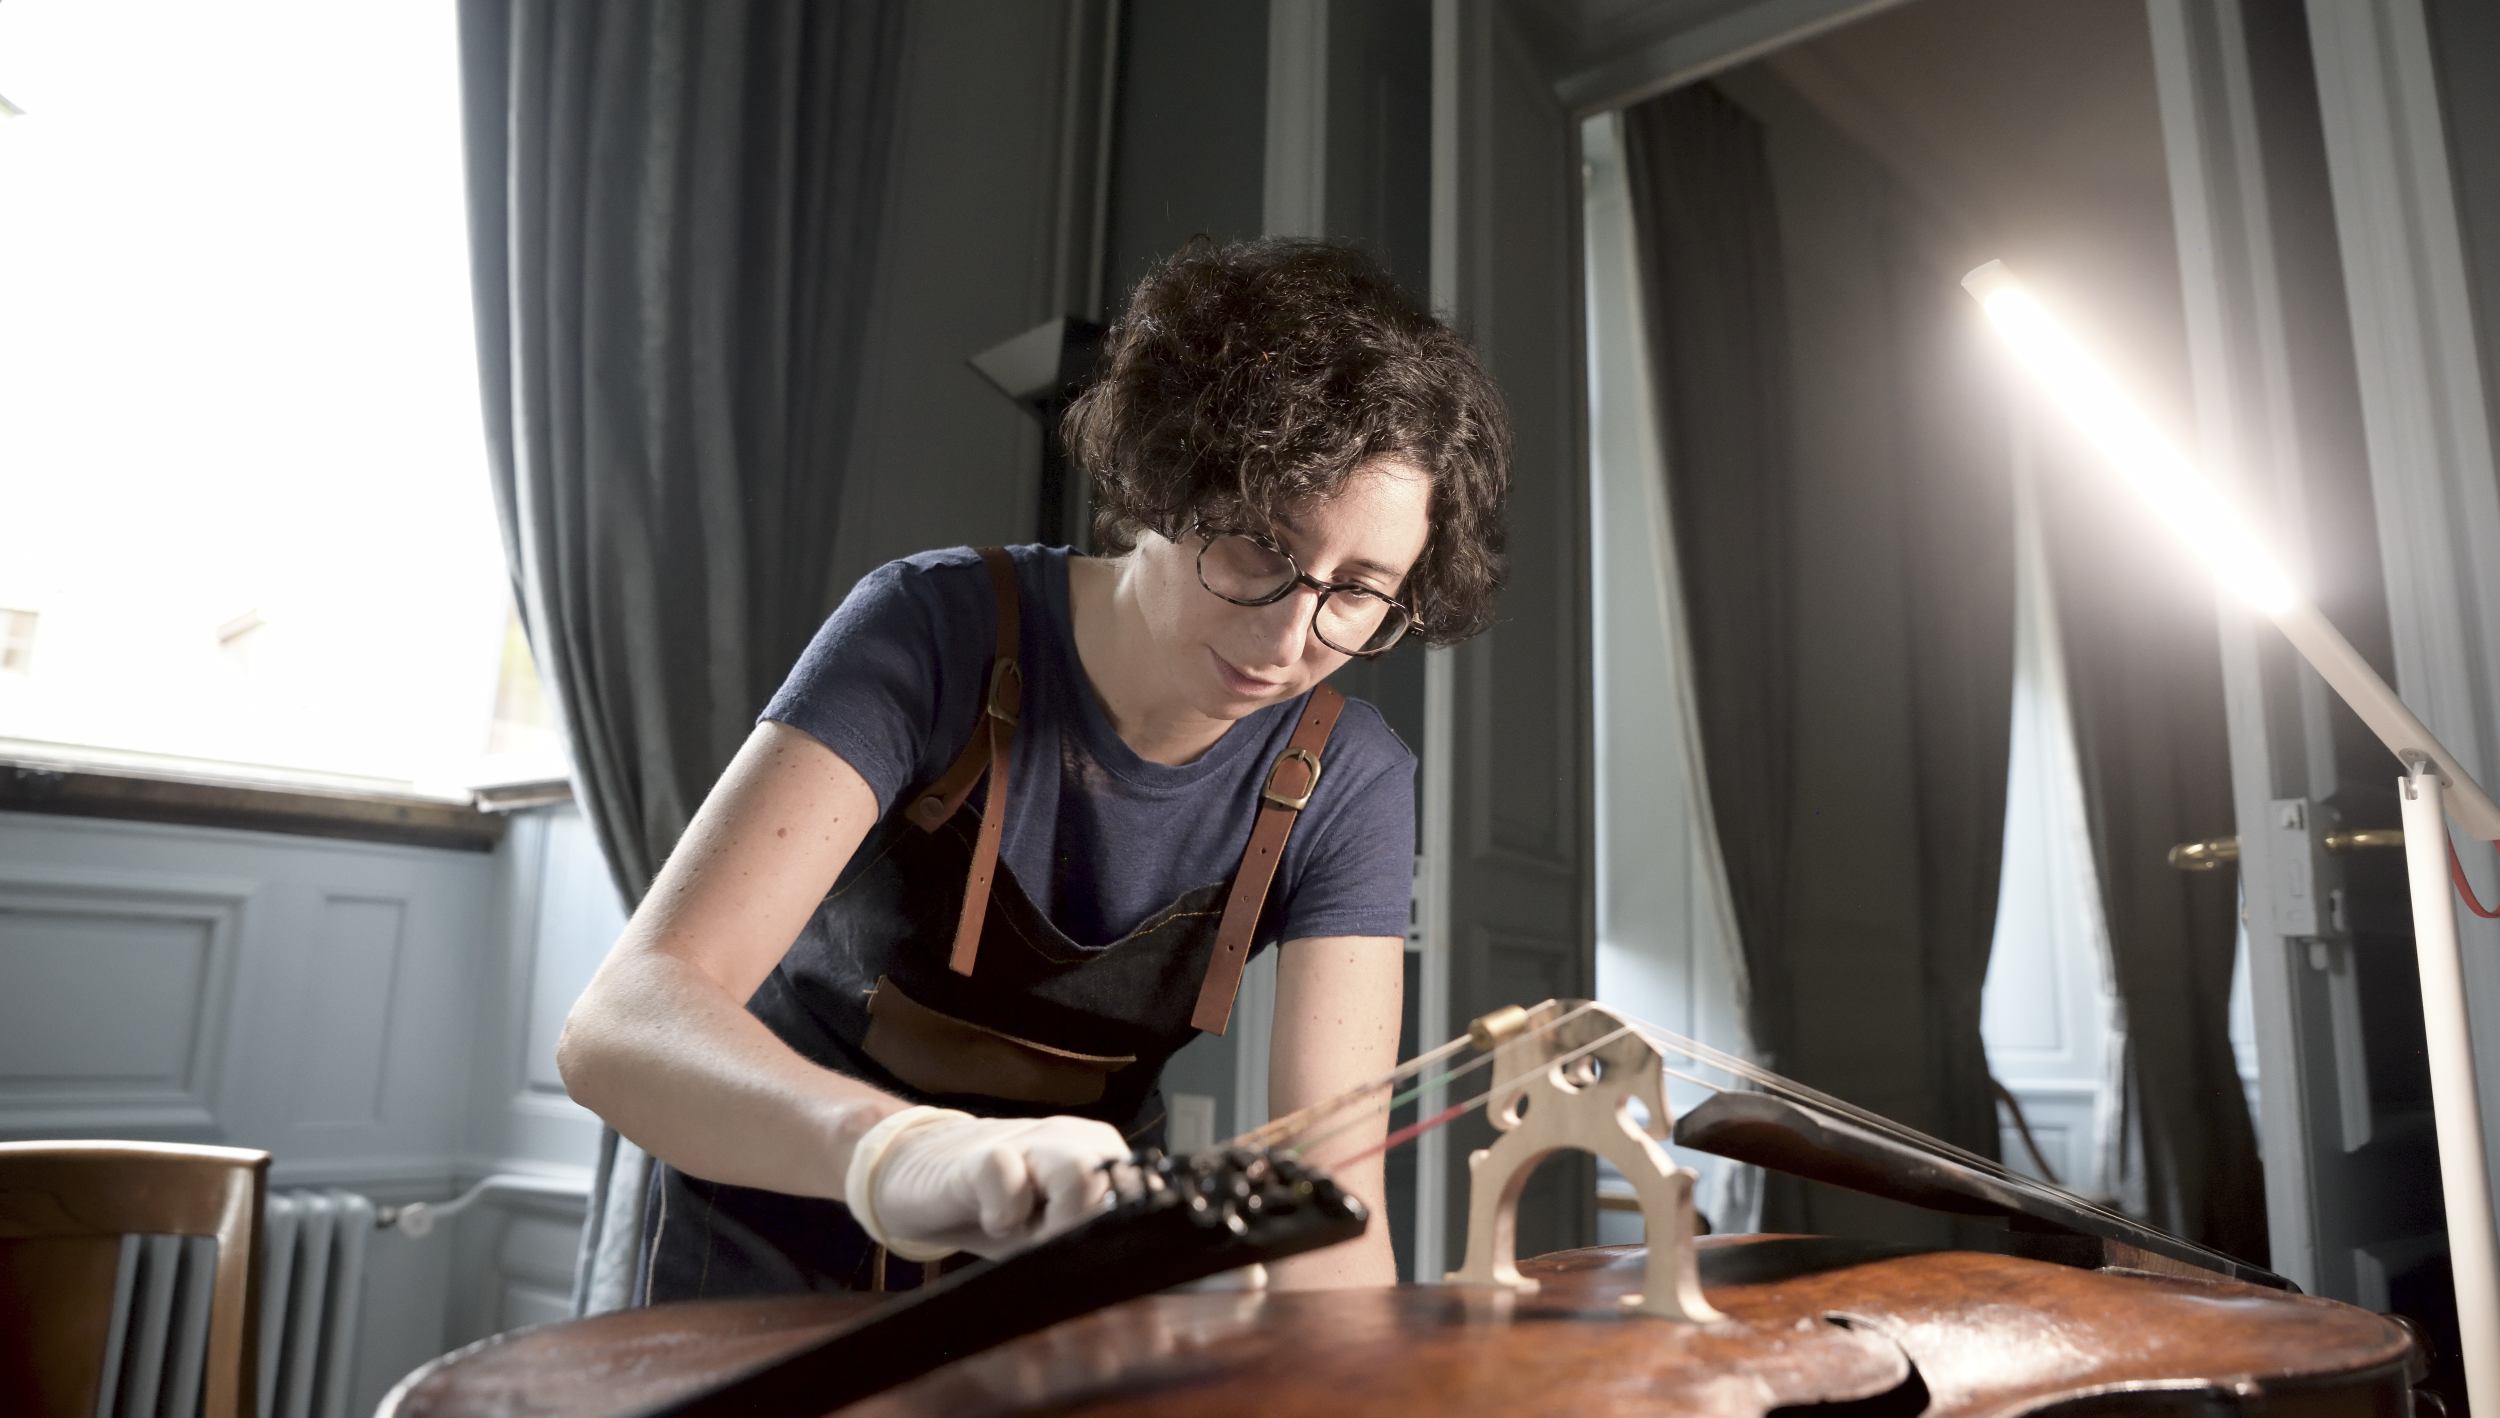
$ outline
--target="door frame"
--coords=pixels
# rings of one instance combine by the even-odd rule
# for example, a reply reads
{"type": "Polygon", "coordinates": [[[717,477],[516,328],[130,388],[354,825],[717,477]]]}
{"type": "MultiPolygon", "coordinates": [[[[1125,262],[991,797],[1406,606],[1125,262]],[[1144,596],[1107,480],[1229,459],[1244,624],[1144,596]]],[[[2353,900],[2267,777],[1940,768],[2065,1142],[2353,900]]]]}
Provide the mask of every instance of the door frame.
{"type": "MultiPolygon", "coordinates": [[[[1582,119],[1745,62],[1781,46],[1905,0],[1666,0],[1593,34],[1504,0],[1435,0],[1433,47],[1432,299],[1439,310],[1467,316],[1501,263],[1482,262],[1485,215],[1470,198],[1484,158],[1480,148],[1495,72],[1490,53],[1496,26],[1539,58],[1570,149],[1576,155],[1582,119]]],[[[1421,936],[1419,1030],[1426,1040],[1453,1037],[1465,1024],[1453,1016],[1456,989],[1453,941],[1480,938],[1479,922],[1461,919],[1454,869],[1459,844],[1451,806],[1458,783],[1458,718],[1464,693],[1459,662],[1468,652],[1460,647],[1428,651],[1425,663],[1425,739],[1418,767],[1426,813],[1419,832],[1418,922],[1421,936]]],[[[1449,1133],[1434,1129],[1419,1139],[1415,1273],[1428,1279],[1451,1268],[1448,1239],[1455,1197],[1449,1133]]],[[[1578,483],[1564,492],[1586,513],[1589,490],[1587,382],[1577,380],[1576,456],[1566,470],[1578,483]]],[[[1582,956],[1583,978],[1593,978],[1595,949],[1594,858],[1583,860],[1582,956]]],[[[1573,262],[1586,241],[1577,202],[1564,215],[1573,262]]],[[[1585,809],[1591,796],[1593,765],[1583,749],[1576,791],[1585,809]]],[[[1421,1114],[1433,1116],[1452,1101],[1435,1087],[1421,1100],[1421,1114]]],[[[1594,822],[1585,822],[1579,839],[1584,858],[1594,849],[1594,822]]],[[[1538,270],[1521,278],[1546,282],[1555,273],[1538,270]]],[[[1277,7],[1296,6],[1306,0],[1270,0],[1277,7]]]]}
{"type": "MultiPolygon", "coordinates": [[[[2351,939],[2327,904],[2342,881],[2341,864],[2324,853],[2317,807],[2345,785],[2335,741],[2342,709],[2275,630],[2230,597],[2216,599],[2258,1066],[2258,1136],[2264,1168],[2271,1268],[2313,1293],[2360,1299],[2353,1238],[2374,1230],[2400,1186],[2371,1187],[2361,1150],[2398,1119],[2377,1117],[2369,1095],[2351,939]],[[2311,805],[2278,823],[2276,803],[2311,805]]],[[[2288,242],[2334,238],[2277,217],[2297,195],[2276,183],[2290,154],[2268,155],[2268,142],[2300,141],[2269,114],[2263,89],[2306,85],[2307,77],[2282,71],[2291,56],[2251,41],[2249,10],[2238,0],[2147,0],[2172,200],[2201,463],[2271,525],[2277,550],[2297,577],[2308,574],[2317,520],[2306,502],[2328,451],[2304,446],[2300,377],[2294,372],[2288,242]]]]}
{"type": "MultiPolygon", "coordinates": [[[[2487,787],[2500,778],[2500,472],[2495,471],[2492,418],[2427,15],[2422,0],[2377,0],[2368,6],[2310,0],[2307,9],[2360,386],[2369,473],[2379,532],[2399,694],[2464,767],[2487,787]]],[[[2485,1100],[2500,1094],[2500,923],[2458,914],[2478,1086],[2485,1100]]],[[[2489,852],[2466,854],[2468,875],[2484,900],[2500,891],[2500,865],[2489,852]]],[[[2500,1168],[2500,1137],[2486,1121],[2483,1140],[2488,1165],[2500,1168]]]]}

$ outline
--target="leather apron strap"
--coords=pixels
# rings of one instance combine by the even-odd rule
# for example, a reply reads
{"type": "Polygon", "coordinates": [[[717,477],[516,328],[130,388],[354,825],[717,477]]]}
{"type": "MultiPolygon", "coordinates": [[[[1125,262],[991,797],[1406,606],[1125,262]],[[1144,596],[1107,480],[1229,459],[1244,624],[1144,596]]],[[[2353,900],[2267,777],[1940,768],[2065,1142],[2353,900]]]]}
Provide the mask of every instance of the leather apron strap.
{"type": "Polygon", "coordinates": [[[937,830],[959,809],[985,768],[988,772],[988,785],[948,966],[956,975],[972,975],[996,867],[1006,810],[1011,743],[1021,707],[1023,679],[1019,665],[1019,605],[1014,564],[1004,548],[984,547],[979,552],[989,573],[994,597],[995,647],[981,719],[966,746],[946,772],[906,810],[907,818],[924,832],[937,830]]]}
{"type": "Polygon", "coordinates": [[[1344,706],[1344,696],[1324,683],[1315,688],[1288,745],[1272,765],[1261,794],[1262,804],[1224,906],[1217,937],[1191,1020],[1193,1028],[1218,1035],[1225,1032],[1262,908],[1295,821],[1315,790],[1321,775],[1321,754],[1344,706]]]}
{"type": "MultiPolygon", "coordinates": [[[[972,975],[997,863],[1007,804],[1009,751],[1021,705],[1024,681],[1018,663],[1018,598],[1013,561],[1001,547],[979,549],[993,584],[997,636],[982,721],[950,768],[906,809],[906,817],[923,832],[937,830],[959,810],[986,769],[988,784],[948,966],[958,975],[972,975]]],[[[1225,902],[1215,943],[1192,1015],[1192,1026],[1204,1032],[1225,1033],[1261,911],[1293,826],[1320,781],[1322,753],[1345,704],[1342,693],[1324,684],[1315,688],[1287,746],[1271,767],[1261,794],[1261,806],[1225,902]]]]}

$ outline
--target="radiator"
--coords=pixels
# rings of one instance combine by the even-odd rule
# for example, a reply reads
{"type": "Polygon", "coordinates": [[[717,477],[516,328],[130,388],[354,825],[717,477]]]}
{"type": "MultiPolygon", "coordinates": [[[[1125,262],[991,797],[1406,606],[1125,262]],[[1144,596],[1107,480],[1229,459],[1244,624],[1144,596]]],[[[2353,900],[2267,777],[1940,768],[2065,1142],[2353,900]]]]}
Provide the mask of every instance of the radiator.
{"type": "MultiPolygon", "coordinates": [[[[257,1384],[259,1418],[344,1418],[368,1245],[375,1228],[373,1203],[343,1190],[271,1193],[266,1208],[257,1384]]],[[[204,1368],[215,1244],[212,1238],[133,1236],[124,1239],[97,1418],[197,1418],[204,1368]]]]}

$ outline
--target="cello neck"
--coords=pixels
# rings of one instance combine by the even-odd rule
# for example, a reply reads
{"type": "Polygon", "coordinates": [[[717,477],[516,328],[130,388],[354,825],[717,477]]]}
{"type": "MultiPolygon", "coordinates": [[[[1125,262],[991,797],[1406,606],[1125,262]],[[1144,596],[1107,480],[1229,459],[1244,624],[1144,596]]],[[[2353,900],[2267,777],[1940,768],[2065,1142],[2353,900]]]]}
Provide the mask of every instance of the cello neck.
{"type": "Polygon", "coordinates": [[[2075,1263],[2149,1269],[2181,1269],[2289,1291],[2298,1287],[2265,1269],[2152,1228],[2045,1183],[1971,1165],[1905,1130],[1882,1132],[1806,1102],[1760,1092],[1721,1092],[1685,1112],[1674,1125],[1675,1143],[1715,1155],[1948,1214],[2001,1219],[2021,1241],[2012,1248],[2075,1263]],[[2084,1244],[2060,1246],[2059,1237],[2084,1244]]]}
{"type": "Polygon", "coordinates": [[[828,1412],[904,1383],[956,1360],[1104,1307],[1250,1264],[1269,1262],[1357,1237],[1368,1223],[1365,1206],[1322,1173],[1264,1153],[1222,1149],[1183,1160],[1141,1155],[1135,1164],[1140,1179],[1111,1211],[1005,1260],[972,1266],[888,1302],[806,1348],[725,1377],[715,1384],[638,1410],[635,1418],[724,1418],[762,1413],[828,1412]]]}

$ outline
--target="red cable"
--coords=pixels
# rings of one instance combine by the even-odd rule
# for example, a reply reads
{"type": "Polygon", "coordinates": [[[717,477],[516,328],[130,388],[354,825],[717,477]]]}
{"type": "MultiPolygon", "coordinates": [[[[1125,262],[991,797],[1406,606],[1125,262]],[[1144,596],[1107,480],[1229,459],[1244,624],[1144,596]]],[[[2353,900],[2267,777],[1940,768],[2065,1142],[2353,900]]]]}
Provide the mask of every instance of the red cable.
{"type": "MultiPolygon", "coordinates": [[[[2487,908],[2477,899],[2464,869],[2452,837],[2448,837],[2443,827],[2454,886],[2474,915],[2487,919],[2500,919],[2500,906],[2487,908]]],[[[2500,852],[2500,844],[2495,844],[2495,850],[2500,852]]]]}

